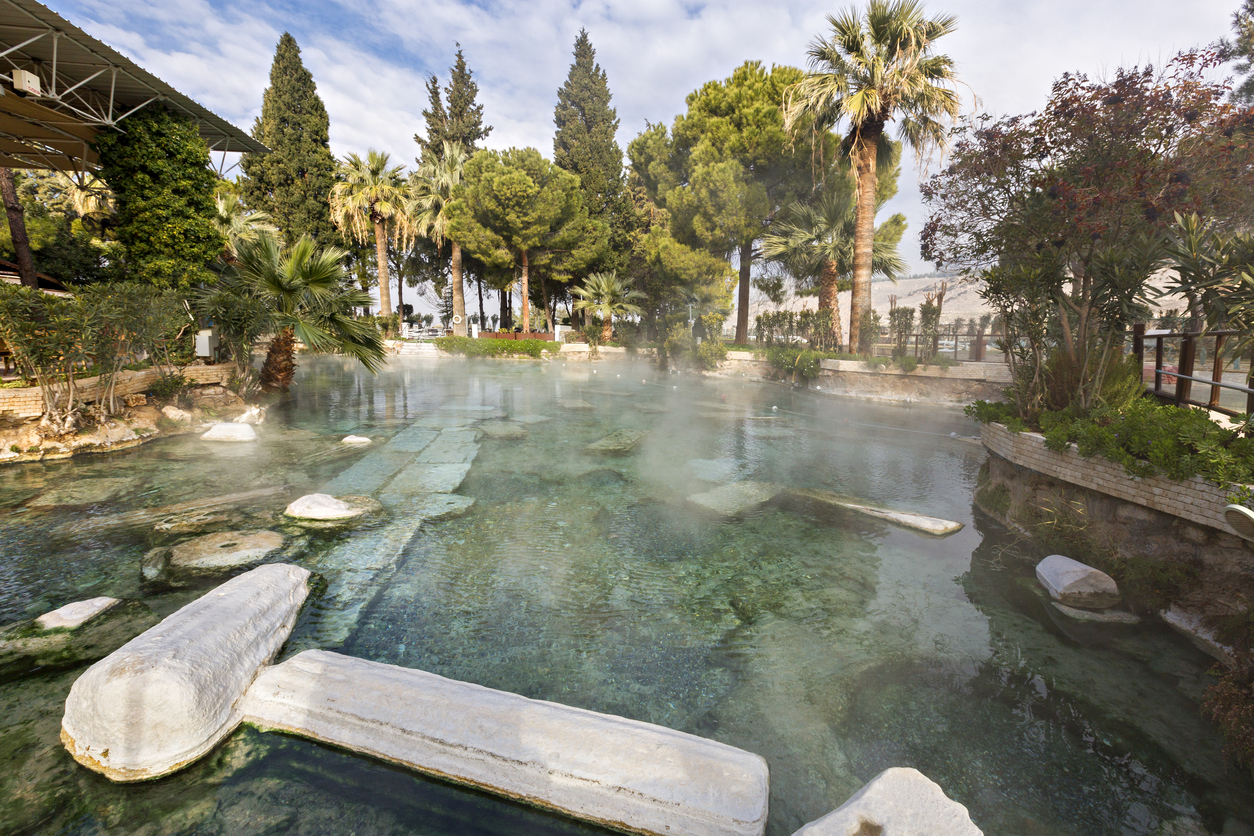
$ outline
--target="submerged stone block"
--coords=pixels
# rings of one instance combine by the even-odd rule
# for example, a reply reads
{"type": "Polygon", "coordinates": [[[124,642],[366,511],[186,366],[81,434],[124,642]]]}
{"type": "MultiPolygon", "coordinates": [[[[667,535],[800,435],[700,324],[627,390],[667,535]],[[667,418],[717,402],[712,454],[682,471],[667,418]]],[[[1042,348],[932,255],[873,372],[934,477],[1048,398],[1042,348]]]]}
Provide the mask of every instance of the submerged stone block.
{"type": "Polygon", "coordinates": [[[168,565],[173,569],[200,570],[221,570],[239,567],[258,562],[284,546],[284,537],[276,532],[263,530],[220,532],[201,536],[174,546],[169,552],[168,565]]]}
{"type": "Polygon", "coordinates": [[[471,462],[476,456],[480,445],[476,444],[477,433],[474,429],[446,429],[415,458],[415,462],[427,464],[432,463],[453,464],[471,462]]]}
{"type": "Polygon", "coordinates": [[[396,495],[402,496],[423,493],[454,493],[464,480],[471,466],[469,462],[463,463],[414,463],[398,473],[389,485],[382,498],[391,505],[396,495]]]}
{"type": "Polygon", "coordinates": [[[420,452],[435,439],[438,434],[435,430],[422,426],[412,425],[394,435],[387,443],[387,448],[392,451],[416,453],[420,452]]]}
{"type": "Polygon", "coordinates": [[[322,487],[321,492],[333,495],[353,494],[358,495],[369,495],[379,490],[385,485],[403,468],[413,460],[414,452],[393,449],[390,441],[389,444],[372,451],[322,487]]]}
{"type": "Polygon", "coordinates": [[[215,424],[200,437],[204,440],[227,442],[248,442],[255,441],[257,437],[252,425],[239,423],[228,422],[215,424]]]}
{"type": "Polygon", "coordinates": [[[619,430],[600,440],[586,446],[584,452],[591,455],[624,456],[630,453],[648,433],[641,430],[619,430]]]}
{"type": "Polygon", "coordinates": [[[113,780],[123,782],[145,780],[171,773],[197,760],[233,731],[240,719],[239,701],[263,665],[271,661],[287,638],[308,592],[309,572],[301,567],[272,563],[240,575],[190,603],[88,669],[72,686],[62,722],[61,741],[77,762],[113,780]]]}
{"type": "Polygon", "coordinates": [[[36,624],[41,630],[64,629],[74,629],[108,610],[119,603],[119,599],[105,596],[101,596],[92,599],[70,603],[36,618],[36,624]]]}
{"type": "Polygon", "coordinates": [[[517,423],[505,421],[494,421],[481,424],[479,428],[487,438],[495,440],[520,440],[527,437],[528,433],[525,427],[517,423]]]}
{"type": "Polygon", "coordinates": [[[1068,606],[1093,609],[1104,609],[1112,607],[1120,602],[1121,596],[1115,581],[1108,575],[1092,567],[1061,555],[1050,555],[1037,564],[1035,572],[1037,578],[1053,599],[1068,606]]]}
{"type": "Polygon", "coordinates": [[[619,829],[648,834],[687,834],[691,836],[762,836],[768,808],[768,769],[762,757],[723,744],[650,724],[532,699],[413,670],[311,649],[265,671],[249,690],[243,705],[246,721],[260,728],[296,734],[383,759],[433,775],[619,829]]]}
{"type": "Polygon", "coordinates": [[[713,490],[688,497],[689,501],[717,514],[727,517],[738,515],[757,507],[775,498],[783,491],[783,487],[777,484],[752,481],[741,481],[719,487],[713,490]]]}
{"type": "Polygon", "coordinates": [[[982,832],[973,824],[966,807],[948,798],[941,787],[916,770],[909,768],[890,768],[879,774],[832,813],[802,827],[793,836],[871,836],[876,833],[885,836],[982,836],[982,832]]]}

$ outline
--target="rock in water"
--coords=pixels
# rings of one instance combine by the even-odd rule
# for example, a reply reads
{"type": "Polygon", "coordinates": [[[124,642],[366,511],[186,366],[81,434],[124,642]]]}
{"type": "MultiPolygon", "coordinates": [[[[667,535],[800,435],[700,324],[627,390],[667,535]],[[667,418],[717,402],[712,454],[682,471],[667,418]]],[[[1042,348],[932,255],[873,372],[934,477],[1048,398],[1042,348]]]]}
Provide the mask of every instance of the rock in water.
{"type": "Polygon", "coordinates": [[[236,568],[260,561],[284,545],[284,537],[276,532],[263,530],[219,532],[195,538],[176,545],[170,551],[168,563],[172,569],[217,570],[236,568]]]}
{"type": "Polygon", "coordinates": [[[359,445],[372,443],[370,438],[354,435],[348,435],[342,439],[341,443],[351,445],[359,445]]]}
{"type": "Polygon", "coordinates": [[[728,517],[739,515],[769,501],[779,495],[783,489],[781,485],[751,481],[742,481],[722,486],[707,492],[690,496],[689,501],[721,516],[728,517]]]}
{"type": "Polygon", "coordinates": [[[219,423],[214,425],[200,437],[204,440],[230,442],[248,442],[256,440],[256,434],[251,424],[219,423]]]}
{"type": "Polygon", "coordinates": [[[623,456],[629,454],[647,434],[647,431],[635,430],[619,430],[604,438],[585,447],[584,452],[591,455],[623,456]]]}
{"type": "Polygon", "coordinates": [[[1115,606],[1121,599],[1117,585],[1111,577],[1096,569],[1062,555],[1050,555],[1038,564],[1035,571],[1037,578],[1049,593],[1052,598],[1068,606],[1092,609],[1104,609],[1115,606]]]}
{"type": "Polygon", "coordinates": [[[762,836],[767,818],[768,770],[762,757],[724,744],[647,723],[527,698],[423,672],[311,649],[261,673],[242,703],[247,722],[260,728],[300,735],[618,829],[637,833],[697,836],[762,836]]]}
{"type": "Polygon", "coordinates": [[[33,671],[68,667],[104,657],[156,623],[157,617],[144,603],[135,600],[121,601],[111,598],[97,598],[65,605],[34,620],[8,625],[0,631],[0,681],[24,675],[33,671]]]}
{"type": "Polygon", "coordinates": [[[119,603],[119,599],[102,596],[92,599],[71,603],[38,617],[35,622],[41,630],[66,629],[74,629],[108,610],[119,603]]]}
{"type": "Polygon", "coordinates": [[[264,423],[266,415],[265,409],[258,406],[253,406],[234,419],[234,423],[257,425],[264,423]]]}
{"type": "Polygon", "coordinates": [[[239,576],[192,602],[88,669],[71,687],[62,723],[61,740],[77,762],[117,782],[149,780],[176,771],[204,755],[235,729],[241,719],[240,700],[263,666],[272,660],[290,633],[308,591],[309,572],[301,567],[270,563],[239,576]]]}
{"type": "Polygon", "coordinates": [[[802,827],[793,836],[868,836],[873,833],[888,836],[982,836],[982,832],[973,823],[966,808],[946,796],[942,788],[913,768],[890,768],[881,773],[846,801],[841,807],[824,817],[802,827]]]}
{"type": "Polygon", "coordinates": [[[311,494],[302,497],[289,504],[285,510],[286,515],[302,519],[327,520],[347,519],[359,515],[362,511],[354,508],[351,504],[326,494],[311,494]]]}

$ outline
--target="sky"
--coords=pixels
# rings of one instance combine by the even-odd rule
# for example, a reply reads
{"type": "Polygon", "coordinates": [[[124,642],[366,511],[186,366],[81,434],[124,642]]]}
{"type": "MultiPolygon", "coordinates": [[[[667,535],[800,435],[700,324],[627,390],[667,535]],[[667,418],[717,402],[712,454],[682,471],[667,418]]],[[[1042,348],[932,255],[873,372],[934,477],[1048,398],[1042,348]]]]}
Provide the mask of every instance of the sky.
{"type": "MultiPolygon", "coordinates": [[[[295,36],[329,113],[331,150],[338,156],[377,148],[412,166],[418,150],[412,136],[424,129],[425,82],[434,73],[445,83],[458,42],[478,83],[486,123],[494,126],[487,147],[533,146],[551,158],[555,94],[566,78],[577,33],[586,27],[607,78],[620,121],[618,140],[623,149],[649,122],[669,124],[685,107],[685,96],[707,81],[726,78],[745,60],[805,67],[807,45],[829,29],[825,18],[849,3],[631,0],[534,0],[525,3],[490,0],[244,0],[51,0],[49,7],[231,122],[248,130],[259,113],[276,42],[284,30],[295,36]]],[[[1048,2],[929,0],[927,12],[956,15],[957,31],[937,42],[937,49],[955,60],[966,113],[1015,114],[1040,109],[1053,81],[1065,71],[1109,78],[1119,66],[1163,62],[1177,52],[1227,36],[1238,0],[1052,0],[1048,2]]],[[[935,158],[924,168],[906,163],[897,197],[881,211],[905,213],[909,227],[901,249],[914,273],[931,268],[920,258],[917,235],[929,215],[919,196],[918,179],[939,170],[935,158]]]]}

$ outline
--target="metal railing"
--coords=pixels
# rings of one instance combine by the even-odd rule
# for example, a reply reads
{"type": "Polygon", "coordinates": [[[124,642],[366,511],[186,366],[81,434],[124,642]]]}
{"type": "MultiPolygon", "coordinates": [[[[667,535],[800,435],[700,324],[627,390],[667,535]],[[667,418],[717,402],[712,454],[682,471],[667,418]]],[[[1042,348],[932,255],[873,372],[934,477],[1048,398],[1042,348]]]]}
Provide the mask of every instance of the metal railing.
{"type": "Polygon", "coordinates": [[[1242,414],[1230,398],[1228,406],[1220,402],[1224,390],[1245,394],[1244,413],[1254,413],[1254,349],[1250,350],[1244,385],[1223,382],[1223,377],[1228,359],[1236,363],[1230,371],[1240,371],[1240,357],[1233,355],[1225,356],[1225,348],[1240,332],[1229,330],[1202,332],[1173,332],[1166,330],[1149,330],[1144,322],[1133,325],[1133,352],[1137,357],[1144,383],[1146,367],[1145,357],[1147,341],[1154,341],[1153,388],[1148,390],[1160,399],[1180,405],[1199,406],[1231,416],[1242,414]],[[1198,375],[1198,352],[1201,342],[1214,338],[1212,373],[1209,378],[1198,375]],[[1209,396],[1206,402],[1192,398],[1194,383],[1209,387],[1209,396]],[[1174,367],[1165,364],[1172,353],[1177,361],[1174,367]],[[1164,384],[1171,385],[1174,380],[1174,390],[1165,389],[1164,384]],[[1179,341],[1178,349],[1173,345],[1174,341],[1179,341]]]}

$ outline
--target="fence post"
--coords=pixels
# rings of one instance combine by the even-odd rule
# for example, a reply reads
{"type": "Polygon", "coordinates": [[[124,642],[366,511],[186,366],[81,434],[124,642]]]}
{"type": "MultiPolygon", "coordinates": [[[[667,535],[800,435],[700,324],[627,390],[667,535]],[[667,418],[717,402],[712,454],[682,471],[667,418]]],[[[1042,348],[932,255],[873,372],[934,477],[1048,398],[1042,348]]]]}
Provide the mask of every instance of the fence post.
{"type": "Polygon", "coordinates": [[[1133,326],[1133,352],[1136,357],[1138,369],[1138,378],[1144,384],[1144,336],[1146,329],[1146,323],[1135,323],[1133,326]]]}
{"type": "Polygon", "coordinates": [[[1190,398],[1192,381],[1187,378],[1194,375],[1194,362],[1196,346],[1196,334],[1188,333],[1183,336],[1178,367],[1178,372],[1175,393],[1175,403],[1178,407],[1188,402],[1190,398]]]}
{"type": "Polygon", "coordinates": [[[1155,358],[1155,370],[1154,389],[1155,393],[1161,393],[1162,385],[1162,374],[1164,351],[1164,339],[1161,335],[1156,337],[1155,358]]]}

